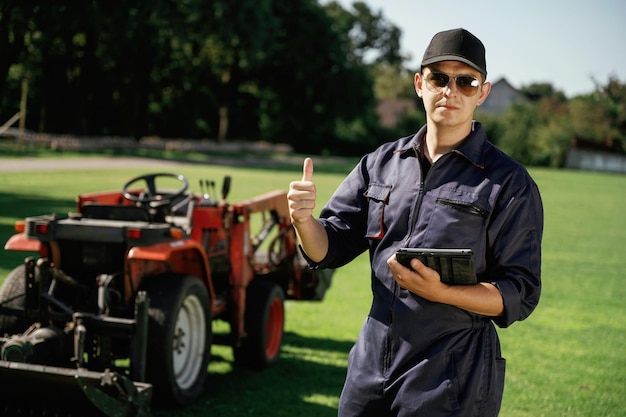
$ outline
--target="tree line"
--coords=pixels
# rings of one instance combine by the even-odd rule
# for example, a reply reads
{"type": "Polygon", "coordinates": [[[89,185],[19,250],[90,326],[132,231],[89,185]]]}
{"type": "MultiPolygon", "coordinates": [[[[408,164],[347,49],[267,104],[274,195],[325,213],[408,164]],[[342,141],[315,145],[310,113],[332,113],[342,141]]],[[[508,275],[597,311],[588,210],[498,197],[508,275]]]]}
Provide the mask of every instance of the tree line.
{"type": "MultiPolygon", "coordinates": [[[[405,67],[408,58],[400,51],[400,28],[362,2],[355,2],[349,10],[333,1],[322,4],[316,0],[134,0],[87,0],[79,2],[56,1],[4,0],[0,10],[0,125],[24,105],[23,122],[28,130],[51,133],[135,137],[156,136],[169,138],[264,141],[291,144],[297,152],[359,155],[381,143],[416,130],[424,121],[423,109],[412,91],[412,70],[405,67]],[[415,98],[418,110],[405,116],[394,129],[381,128],[373,108],[382,94],[415,98]]],[[[487,116],[493,140],[525,163],[559,165],[564,147],[575,136],[622,145],[626,137],[625,104],[626,87],[615,78],[587,96],[568,99],[545,84],[527,86],[524,91],[532,100],[496,117],[487,116]]]]}

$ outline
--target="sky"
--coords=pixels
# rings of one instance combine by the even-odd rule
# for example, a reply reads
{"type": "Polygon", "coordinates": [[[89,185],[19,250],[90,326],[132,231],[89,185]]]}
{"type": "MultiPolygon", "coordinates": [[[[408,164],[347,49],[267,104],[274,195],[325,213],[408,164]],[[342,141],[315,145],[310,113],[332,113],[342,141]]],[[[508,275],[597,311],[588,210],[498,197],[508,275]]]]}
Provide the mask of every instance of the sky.
{"type": "MultiPolygon", "coordinates": [[[[477,0],[473,1],[457,0],[362,0],[375,12],[381,11],[384,18],[402,30],[401,47],[403,53],[410,55],[409,68],[417,70],[424,51],[433,35],[440,31],[461,27],[468,30],[481,39],[486,48],[488,79],[494,82],[504,77],[513,87],[518,88],[535,83],[548,83],[568,97],[594,92],[596,85],[605,86],[610,76],[617,77],[622,83],[626,83],[626,0],[526,0],[522,1],[502,0],[477,0]]],[[[337,0],[343,7],[350,10],[354,0],[337,0]]]]}

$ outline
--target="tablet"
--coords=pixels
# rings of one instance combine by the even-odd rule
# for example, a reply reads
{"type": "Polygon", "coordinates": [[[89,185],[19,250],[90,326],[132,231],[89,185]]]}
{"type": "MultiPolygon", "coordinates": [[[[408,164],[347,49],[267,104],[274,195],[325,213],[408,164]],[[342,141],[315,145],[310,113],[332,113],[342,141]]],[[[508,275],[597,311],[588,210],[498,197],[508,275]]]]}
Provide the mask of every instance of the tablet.
{"type": "Polygon", "coordinates": [[[396,254],[397,261],[410,269],[410,259],[417,258],[425,265],[435,270],[439,273],[442,282],[452,285],[470,285],[478,283],[474,267],[473,258],[473,253],[471,249],[444,249],[422,248],[399,248],[396,254]]]}

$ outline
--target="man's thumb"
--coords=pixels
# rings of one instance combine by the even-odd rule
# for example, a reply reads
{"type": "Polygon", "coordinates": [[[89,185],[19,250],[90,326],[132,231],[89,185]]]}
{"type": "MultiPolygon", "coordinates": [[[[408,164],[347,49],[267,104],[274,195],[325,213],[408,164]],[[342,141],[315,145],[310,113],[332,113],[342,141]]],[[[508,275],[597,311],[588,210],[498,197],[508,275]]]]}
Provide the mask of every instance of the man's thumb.
{"type": "Polygon", "coordinates": [[[304,161],[303,168],[303,174],[302,181],[311,181],[314,169],[313,162],[311,158],[307,157],[304,161]]]}

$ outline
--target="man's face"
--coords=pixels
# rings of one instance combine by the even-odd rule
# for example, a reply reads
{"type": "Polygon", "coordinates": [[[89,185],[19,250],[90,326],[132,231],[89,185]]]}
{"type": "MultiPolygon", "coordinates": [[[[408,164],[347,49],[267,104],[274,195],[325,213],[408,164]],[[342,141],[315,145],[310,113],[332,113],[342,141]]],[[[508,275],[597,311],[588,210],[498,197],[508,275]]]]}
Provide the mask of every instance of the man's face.
{"type": "Polygon", "coordinates": [[[414,82],[417,95],[423,99],[428,121],[442,127],[457,127],[471,122],[475,108],[484,102],[490,90],[490,83],[483,83],[482,75],[471,67],[463,63],[454,61],[444,61],[424,68],[422,74],[416,74],[414,82]],[[471,87],[476,81],[470,82],[471,78],[462,78],[468,76],[477,79],[478,84],[476,88],[471,87]],[[460,90],[458,84],[465,85],[460,90]],[[445,84],[449,76],[449,84],[445,84]]]}

